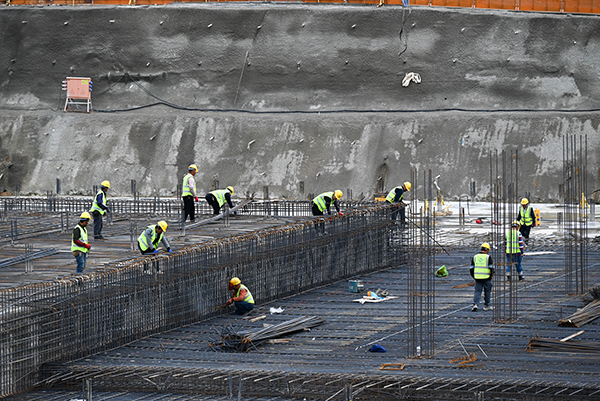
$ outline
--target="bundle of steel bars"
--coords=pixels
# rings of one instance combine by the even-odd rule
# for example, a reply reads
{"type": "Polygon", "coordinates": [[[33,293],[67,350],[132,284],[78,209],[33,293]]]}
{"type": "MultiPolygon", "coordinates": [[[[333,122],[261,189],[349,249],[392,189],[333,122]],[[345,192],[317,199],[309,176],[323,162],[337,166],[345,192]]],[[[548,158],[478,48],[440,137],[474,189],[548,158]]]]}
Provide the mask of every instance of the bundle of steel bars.
{"type": "Polygon", "coordinates": [[[28,261],[56,254],[58,251],[54,248],[45,249],[39,250],[34,252],[3,260],[0,263],[0,268],[6,267],[26,261],[28,261]]]}
{"type": "Polygon", "coordinates": [[[526,350],[531,352],[540,351],[566,352],[579,353],[600,353],[600,342],[580,341],[564,341],[552,339],[538,338],[532,338],[529,342],[526,350]]]}
{"type": "Polygon", "coordinates": [[[580,327],[594,320],[600,316],[600,299],[596,299],[581,309],[577,310],[577,312],[570,316],[559,320],[559,326],[566,327],[580,327]]]}
{"type": "Polygon", "coordinates": [[[262,344],[271,339],[274,339],[292,333],[313,328],[324,323],[324,319],[313,316],[302,316],[276,325],[272,325],[253,331],[238,331],[231,325],[226,326],[220,333],[221,337],[219,341],[209,344],[210,348],[217,351],[226,351],[245,352],[262,344]]]}

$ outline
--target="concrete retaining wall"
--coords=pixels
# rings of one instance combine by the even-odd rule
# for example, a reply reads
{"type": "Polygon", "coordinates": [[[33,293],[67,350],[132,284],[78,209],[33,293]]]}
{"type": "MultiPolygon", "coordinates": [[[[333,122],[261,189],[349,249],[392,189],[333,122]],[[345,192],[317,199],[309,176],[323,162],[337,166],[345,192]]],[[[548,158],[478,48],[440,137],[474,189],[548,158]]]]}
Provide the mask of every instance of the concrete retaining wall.
{"type": "Polygon", "coordinates": [[[20,185],[22,193],[43,193],[54,188],[59,177],[63,193],[91,193],[91,187],[108,178],[114,194],[129,194],[131,179],[136,179],[142,195],[173,194],[189,163],[199,164],[198,186],[201,193],[209,189],[215,176],[222,186],[233,185],[239,193],[260,193],[269,184],[271,196],[301,197],[299,183],[304,181],[305,194],[335,189],[351,189],[355,197],[372,195],[381,179],[388,189],[407,179],[412,168],[434,170],[446,198],[469,193],[469,182],[476,181],[480,198],[489,192],[489,152],[519,150],[519,193],[530,192],[535,201],[556,199],[562,178],[562,143],[564,135],[588,135],[589,192],[600,187],[600,117],[600,21],[597,17],[462,9],[297,5],[239,4],[202,4],[158,7],[7,7],[0,11],[0,81],[0,162],[8,157],[0,183],[0,190],[20,185]],[[64,93],[59,90],[65,76],[91,76],[94,82],[93,107],[111,113],[63,113],[64,93]],[[422,82],[401,86],[407,72],[419,72],[422,82]],[[117,112],[162,101],[188,109],[160,106],[117,112]]]}

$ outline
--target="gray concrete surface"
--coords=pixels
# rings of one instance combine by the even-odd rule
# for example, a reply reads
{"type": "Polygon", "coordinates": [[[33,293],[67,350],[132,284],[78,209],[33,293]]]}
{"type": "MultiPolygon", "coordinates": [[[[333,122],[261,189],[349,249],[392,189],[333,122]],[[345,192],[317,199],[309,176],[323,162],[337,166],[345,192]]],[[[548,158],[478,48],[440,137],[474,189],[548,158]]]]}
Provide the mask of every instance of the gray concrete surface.
{"type": "Polygon", "coordinates": [[[447,198],[469,193],[469,182],[476,181],[479,198],[489,193],[489,152],[519,151],[519,193],[530,192],[534,201],[557,200],[563,175],[562,144],[564,135],[588,135],[588,192],[600,188],[600,20],[596,16],[525,13],[490,10],[384,7],[335,5],[267,4],[223,4],[213,3],[142,7],[4,7],[0,11],[0,159],[10,158],[0,168],[0,191],[20,185],[22,193],[43,193],[54,188],[58,177],[64,194],[85,194],[105,178],[112,181],[114,195],[128,194],[131,179],[136,179],[142,195],[173,193],[190,162],[200,167],[197,177],[200,193],[209,189],[215,174],[221,186],[234,185],[239,192],[260,192],[268,184],[272,195],[296,198],[337,188],[351,189],[355,197],[372,195],[381,179],[386,190],[409,178],[411,169],[433,169],[447,198]],[[60,82],[68,76],[89,76],[94,80],[93,114],[63,113],[64,96],[60,82]],[[419,72],[423,82],[401,86],[406,73],[419,72]],[[170,104],[123,111],[159,102],[170,104]]]}

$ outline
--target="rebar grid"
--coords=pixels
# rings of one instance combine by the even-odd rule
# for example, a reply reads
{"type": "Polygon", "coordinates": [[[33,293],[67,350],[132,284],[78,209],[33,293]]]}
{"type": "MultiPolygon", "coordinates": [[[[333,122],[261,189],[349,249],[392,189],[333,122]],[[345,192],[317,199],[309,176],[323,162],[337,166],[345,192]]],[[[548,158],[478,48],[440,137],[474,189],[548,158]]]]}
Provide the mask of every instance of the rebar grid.
{"type": "MultiPolygon", "coordinates": [[[[433,356],[435,351],[434,333],[435,323],[435,282],[434,278],[435,254],[435,220],[433,211],[429,208],[433,206],[432,173],[430,169],[427,175],[423,174],[423,183],[425,204],[431,206],[422,208],[417,212],[413,213],[410,220],[410,256],[408,265],[409,269],[407,280],[407,304],[408,308],[407,353],[408,357],[433,356]]],[[[412,182],[417,183],[419,178],[417,172],[412,171],[412,182]]],[[[413,199],[418,199],[418,185],[414,185],[413,199]]]]}
{"type": "Polygon", "coordinates": [[[506,232],[511,229],[511,223],[518,218],[518,156],[517,151],[511,151],[509,155],[505,150],[500,155],[497,151],[494,153],[490,152],[490,180],[491,218],[492,222],[491,233],[492,248],[491,253],[495,268],[495,273],[493,280],[492,296],[496,299],[494,306],[493,317],[495,322],[513,322],[517,320],[518,298],[517,294],[518,276],[516,270],[516,262],[506,257],[506,232]],[[506,271],[510,264],[510,275],[506,271]]]}
{"type": "Polygon", "coordinates": [[[35,374],[43,363],[60,360],[71,360],[127,343],[151,334],[168,330],[220,314],[215,308],[227,300],[226,284],[232,276],[239,276],[251,290],[257,303],[274,300],[359,274],[397,265],[395,257],[399,252],[390,251],[391,207],[382,203],[377,206],[351,212],[342,217],[321,218],[190,246],[170,256],[165,255],[136,259],[120,263],[97,273],[66,278],[55,281],[27,285],[0,291],[0,396],[8,395],[33,387],[35,374]],[[324,237],[314,228],[319,224],[325,225],[328,234],[324,237]]]}
{"type": "Polygon", "coordinates": [[[563,218],[565,253],[565,294],[582,294],[588,290],[588,215],[586,195],[587,191],[587,136],[564,136],[563,141],[563,218]]]}

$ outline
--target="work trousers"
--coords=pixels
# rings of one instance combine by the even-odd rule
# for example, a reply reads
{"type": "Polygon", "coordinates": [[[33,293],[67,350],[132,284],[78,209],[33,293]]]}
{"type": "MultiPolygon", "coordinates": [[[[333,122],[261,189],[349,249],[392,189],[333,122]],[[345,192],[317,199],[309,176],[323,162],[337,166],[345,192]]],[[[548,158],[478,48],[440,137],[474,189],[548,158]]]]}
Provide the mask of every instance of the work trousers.
{"type": "Polygon", "coordinates": [[[87,256],[87,252],[85,252],[79,251],[77,256],[75,256],[75,258],[77,263],[77,267],[76,272],[79,273],[83,273],[83,272],[85,268],[87,256]]]}
{"type": "Polygon", "coordinates": [[[102,215],[98,211],[94,211],[93,213],[92,211],[93,219],[93,233],[94,237],[98,237],[101,236],[103,226],[102,215]]]}
{"type": "Polygon", "coordinates": [[[214,215],[218,215],[221,207],[218,201],[214,195],[209,193],[210,194],[207,194],[205,198],[208,203],[212,206],[214,215]]]}
{"type": "Polygon", "coordinates": [[[400,215],[400,222],[403,227],[406,223],[406,219],[405,215],[406,211],[405,210],[405,206],[400,205],[396,208],[395,208],[391,215],[392,221],[396,221],[398,214],[400,215]]]}
{"type": "Polygon", "coordinates": [[[506,263],[507,261],[506,270],[506,274],[508,275],[511,271],[511,267],[512,265],[516,265],[518,275],[522,275],[523,270],[521,265],[522,259],[522,255],[521,253],[517,253],[515,254],[506,254],[506,263]]]}
{"type": "Polygon", "coordinates": [[[530,226],[522,225],[519,230],[521,233],[524,239],[529,239],[529,237],[532,226],[530,226]]]}
{"type": "Polygon", "coordinates": [[[236,315],[243,315],[253,310],[254,309],[254,305],[255,304],[244,301],[237,301],[235,302],[236,310],[234,313],[236,315]]]}
{"type": "Polygon", "coordinates": [[[474,305],[478,305],[480,301],[481,297],[482,289],[484,292],[484,302],[485,306],[489,306],[491,302],[492,278],[483,280],[479,279],[480,280],[475,280],[475,285],[473,303],[474,305]]]}
{"type": "Polygon", "coordinates": [[[190,195],[186,195],[188,196],[183,196],[184,208],[184,222],[186,221],[188,216],[190,217],[190,221],[194,223],[195,217],[195,210],[194,197],[190,195]]]}

